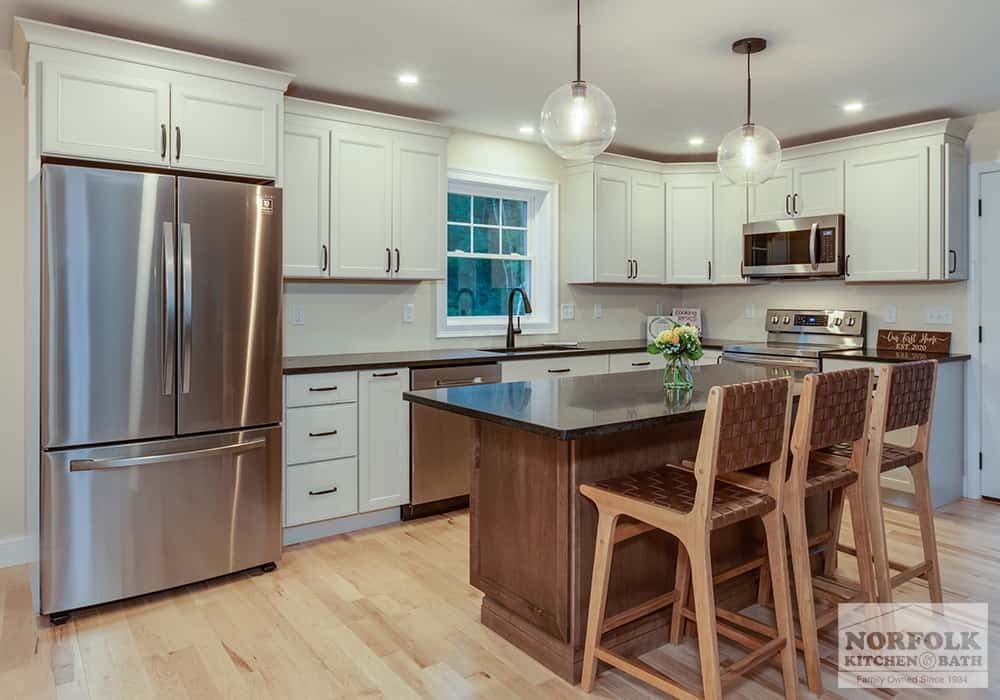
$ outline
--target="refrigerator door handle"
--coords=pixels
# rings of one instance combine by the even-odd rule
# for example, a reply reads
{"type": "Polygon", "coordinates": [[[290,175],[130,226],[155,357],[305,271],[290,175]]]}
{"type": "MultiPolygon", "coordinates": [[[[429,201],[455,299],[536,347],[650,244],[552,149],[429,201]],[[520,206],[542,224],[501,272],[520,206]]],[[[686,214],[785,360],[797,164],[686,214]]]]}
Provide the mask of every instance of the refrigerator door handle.
{"type": "Polygon", "coordinates": [[[163,264],[162,268],[163,280],[162,331],[163,338],[162,347],[162,395],[167,396],[173,395],[175,380],[176,340],[176,292],[174,222],[163,222],[162,228],[163,246],[163,264]]]}
{"type": "Polygon", "coordinates": [[[126,468],[197,459],[222,454],[237,454],[261,448],[266,444],[266,438],[262,437],[232,444],[192,450],[160,454],[98,460],[86,459],[70,460],[70,472],[76,472],[126,468]]]}
{"type": "Polygon", "coordinates": [[[192,332],[192,260],[191,245],[191,228],[189,223],[181,223],[181,256],[182,278],[181,301],[182,305],[181,354],[181,391],[185,394],[190,393],[192,332]]]}

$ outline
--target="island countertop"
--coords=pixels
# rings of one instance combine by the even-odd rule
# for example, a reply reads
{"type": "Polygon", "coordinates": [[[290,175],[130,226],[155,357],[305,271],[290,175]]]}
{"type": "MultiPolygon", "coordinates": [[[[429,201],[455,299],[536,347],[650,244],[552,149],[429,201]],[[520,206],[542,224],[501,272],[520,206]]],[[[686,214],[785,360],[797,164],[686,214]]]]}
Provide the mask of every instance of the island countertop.
{"type": "MultiPolygon", "coordinates": [[[[693,367],[695,389],[688,392],[667,392],[662,385],[662,370],[536,380],[405,392],[403,398],[414,403],[563,440],[641,429],[655,425],[697,419],[705,412],[709,390],[714,386],[766,379],[773,375],[768,369],[744,365],[724,364],[693,367]]],[[[796,385],[793,392],[799,393],[801,385],[796,385]]]]}

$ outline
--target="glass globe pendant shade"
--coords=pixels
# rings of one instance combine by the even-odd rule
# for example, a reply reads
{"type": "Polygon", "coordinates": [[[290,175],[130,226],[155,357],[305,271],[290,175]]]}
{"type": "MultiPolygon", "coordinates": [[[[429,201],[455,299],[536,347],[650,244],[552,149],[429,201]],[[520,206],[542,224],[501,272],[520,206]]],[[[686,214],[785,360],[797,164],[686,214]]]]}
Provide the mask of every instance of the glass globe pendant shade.
{"type": "Polygon", "coordinates": [[[573,81],[558,88],[549,95],[542,108],[540,123],[540,133],[547,146],[558,155],[568,160],[583,160],[592,159],[605,150],[614,138],[616,127],[616,110],[611,100],[605,92],[595,84],[582,81],[573,81]]]}
{"type": "Polygon", "coordinates": [[[720,143],[717,153],[720,172],[735,185],[759,185],[773,176],[781,162],[781,145],[775,134],[765,127],[750,123],[739,127],[729,132],[720,143]]]}

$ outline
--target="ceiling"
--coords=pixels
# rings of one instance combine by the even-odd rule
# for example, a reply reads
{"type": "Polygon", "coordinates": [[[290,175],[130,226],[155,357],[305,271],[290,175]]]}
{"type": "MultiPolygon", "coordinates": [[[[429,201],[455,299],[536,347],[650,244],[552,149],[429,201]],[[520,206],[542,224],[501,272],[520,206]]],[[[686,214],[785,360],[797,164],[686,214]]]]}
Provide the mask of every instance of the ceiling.
{"type": "MultiPolygon", "coordinates": [[[[1000,107],[996,29],[1000,24],[1000,1],[962,0],[953,3],[906,0],[841,0],[834,2],[787,0],[668,2],[662,0],[583,0],[583,77],[607,90],[618,110],[618,129],[613,151],[654,156],[710,157],[725,132],[744,121],[744,58],[730,53],[733,39],[756,35],[768,38],[769,49],[753,58],[754,119],[772,129],[785,145],[925,118],[975,114],[1000,107]],[[857,99],[866,105],[860,113],[846,114],[840,106],[857,99]],[[704,146],[689,147],[689,137],[704,136],[704,146]]],[[[296,74],[292,94],[440,121],[454,127],[517,138],[519,126],[534,123],[549,91],[574,77],[575,8],[572,0],[367,0],[350,2],[343,0],[0,0],[0,49],[9,46],[11,17],[19,15],[289,71],[296,74]],[[418,86],[400,86],[395,77],[404,70],[420,75],[418,86]]]]}

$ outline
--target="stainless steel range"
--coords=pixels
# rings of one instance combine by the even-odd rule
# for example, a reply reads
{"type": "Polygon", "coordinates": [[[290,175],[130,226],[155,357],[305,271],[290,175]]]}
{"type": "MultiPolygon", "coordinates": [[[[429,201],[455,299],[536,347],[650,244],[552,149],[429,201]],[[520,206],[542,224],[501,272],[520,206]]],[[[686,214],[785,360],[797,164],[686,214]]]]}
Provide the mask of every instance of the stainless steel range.
{"type": "Polygon", "coordinates": [[[866,315],[865,311],[790,309],[768,309],[765,319],[767,342],[724,346],[721,362],[746,363],[771,368],[776,376],[787,375],[799,377],[820,370],[820,354],[826,351],[842,349],[861,348],[865,347],[866,315]]]}

